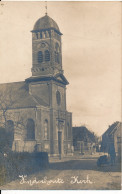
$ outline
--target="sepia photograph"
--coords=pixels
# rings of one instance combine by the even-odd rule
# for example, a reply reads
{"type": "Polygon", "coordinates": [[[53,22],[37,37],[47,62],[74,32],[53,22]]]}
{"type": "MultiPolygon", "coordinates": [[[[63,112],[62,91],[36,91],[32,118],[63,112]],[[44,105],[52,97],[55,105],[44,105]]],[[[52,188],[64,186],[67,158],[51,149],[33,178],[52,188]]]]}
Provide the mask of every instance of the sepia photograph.
{"type": "Polygon", "coordinates": [[[3,190],[121,190],[121,158],[122,136],[121,103],[121,39],[122,33],[121,28],[122,22],[121,17],[122,13],[120,1],[94,1],[92,2],[86,1],[4,1],[0,3],[0,111],[0,189],[3,190]]]}

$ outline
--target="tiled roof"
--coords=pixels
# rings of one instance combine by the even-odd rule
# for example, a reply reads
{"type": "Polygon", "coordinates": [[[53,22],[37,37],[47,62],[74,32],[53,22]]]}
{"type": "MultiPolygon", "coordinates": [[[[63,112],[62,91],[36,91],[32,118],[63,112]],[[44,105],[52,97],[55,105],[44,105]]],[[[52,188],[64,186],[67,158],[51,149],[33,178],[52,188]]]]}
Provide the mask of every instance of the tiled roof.
{"type": "Polygon", "coordinates": [[[110,126],[109,127],[104,133],[103,135],[107,135],[108,133],[108,135],[115,131],[117,131],[115,130],[119,127],[117,126],[121,126],[121,122],[117,121],[110,126]]]}

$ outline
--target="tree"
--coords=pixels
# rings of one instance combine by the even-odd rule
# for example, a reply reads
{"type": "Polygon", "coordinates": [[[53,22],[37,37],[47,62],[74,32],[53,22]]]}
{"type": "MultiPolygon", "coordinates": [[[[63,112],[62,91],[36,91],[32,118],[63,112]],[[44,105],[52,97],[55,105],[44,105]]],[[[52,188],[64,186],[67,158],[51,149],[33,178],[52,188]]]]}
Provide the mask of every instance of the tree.
{"type": "Polygon", "coordinates": [[[19,128],[23,126],[24,127],[25,127],[24,118],[21,116],[20,111],[16,114],[16,119],[15,116],[14,111],[11,111],[16,103],[17,99],[16,101],[17,98],[16,97],[15,99],[16,93],[12,88],[6,88],[1,91],[0,92],[0,124],[3,128],[7,129],[9,119],[10,120],[14,120],[14,126],[19,128]]]}
{"type": "Polygon", "coordinates": [[[13,99],[12,98],[12,91],[11,89],[7,90],[5,89],[1,91],[0,94],[0,122],[1,126],[5,128],[6,130],[7,126],[7,121],[8,119],[7,120],[8,114],[7,116],[8,111],[13,105],[15,103],[13,99]]]}
{"type": "Polygon", "coordinates": [[[21,112],[19,111],[16,113],[14,113],[13,109],[14,105],[16,108],[16,103],[17,95],[15,98],[16,93],[15,92],[12,88],[5,88],[0,91],[0,137],[1,135],[0,142],[1,148],[5,146],[3,144],[8,145],[5,147],[9,147],[12,148],[13,140],[14,140],[14,136],[15,134],[18,135],[20,133],[22,133],[22,129],[24,130],[26,127],[26,123],[25,125],[24,118],[22,116],[21,112]],[[4,142],[4,143],[5,144],[1,143],[4,142]],[[5,142],[6,140],[6,144],[5,142]]]}

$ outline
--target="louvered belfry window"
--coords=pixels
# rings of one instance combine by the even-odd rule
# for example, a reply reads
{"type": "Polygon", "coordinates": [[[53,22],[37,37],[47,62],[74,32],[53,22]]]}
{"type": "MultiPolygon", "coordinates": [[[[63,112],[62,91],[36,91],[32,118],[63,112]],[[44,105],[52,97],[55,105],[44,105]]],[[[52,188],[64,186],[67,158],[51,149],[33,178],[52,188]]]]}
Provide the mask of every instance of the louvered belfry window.
{"type": "Polygon", "coordinates": [[[45,52],[45,61],[50,61],[50,53],[47,49],[45,52]]]}
{"type": "Polygon", "coordinates": [[[38,63],[42,63],[43,61],[43,55],[42,51],[39,51],[38,54],[38,63]]]}
{"type": "Polygon", "coordinates": [[[56,43],[55,48],[56,52],[55,50],[55,62],[59,64],[60,64],[59,49],[59,47],[58,43],[56,43]]]}

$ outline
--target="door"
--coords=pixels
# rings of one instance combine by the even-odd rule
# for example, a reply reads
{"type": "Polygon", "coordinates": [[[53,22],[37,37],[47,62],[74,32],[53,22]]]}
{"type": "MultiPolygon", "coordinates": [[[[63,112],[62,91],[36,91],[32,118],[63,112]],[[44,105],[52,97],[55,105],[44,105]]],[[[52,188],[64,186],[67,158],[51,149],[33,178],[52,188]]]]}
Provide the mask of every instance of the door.
{"type": "Polygon", "coordinates": [[[58,144],[59,156],[61,159],[62,149],[62,132],[58,132],[58,144]]]}

